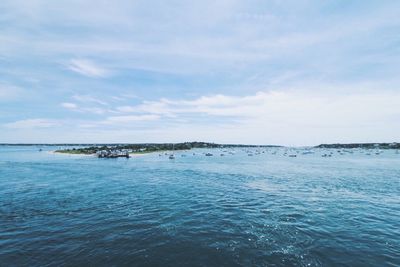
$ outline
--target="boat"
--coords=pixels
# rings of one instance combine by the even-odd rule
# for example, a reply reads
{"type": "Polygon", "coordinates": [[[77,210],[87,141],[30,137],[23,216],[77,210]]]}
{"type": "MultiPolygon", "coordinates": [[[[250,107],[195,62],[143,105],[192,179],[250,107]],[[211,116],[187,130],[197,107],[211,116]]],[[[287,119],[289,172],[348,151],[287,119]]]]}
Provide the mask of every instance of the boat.
{"type": "Polygon", "coordinates": [[[130,158],[129,152],[125,151],[113,150],[104,150],[96,152],[98,158],[120,158],[118,157],[130,158]]]}
{"type": "Polygon", "coordinates": [[[210,153],[206,153],[205,156],[212,156],[214,155],[210,153]]]}
{"type": "MultiPolygon", "coordinates": [[[[169,159],[172,159],[170,160],[175,159],[175,157],[173,153],[169,155],[169,159]]],[[[174,144],[172,144],[172,149],[174,152],[174,144]]]]}

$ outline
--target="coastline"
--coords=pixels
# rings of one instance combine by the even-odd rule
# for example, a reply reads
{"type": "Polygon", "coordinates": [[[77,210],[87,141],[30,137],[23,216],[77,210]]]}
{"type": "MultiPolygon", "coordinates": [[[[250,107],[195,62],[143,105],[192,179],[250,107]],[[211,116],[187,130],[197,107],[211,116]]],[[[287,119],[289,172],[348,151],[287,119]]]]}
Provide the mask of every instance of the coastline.
{"type": "MultiPolygon", "coordinates": [[[[47,151],[47,153],[55,155],[65,155],[69,156],[84,157],[97,157],[96,154],[90,154],[76,153],[58,152],[55,150],[51,150],[53,151],[47,151]]],[[[139,157],[151,154],[154,154],[158,152],[149,152],[145,153],[141,152],[142,153],[129,153],[129,156],[132,157],[139,157]]]]}
{"type": "Polygon", "coordinates": [[[73,156],[90,157],[94,157],[97,155],[93,154],[84,154],[72,153],[58,152],[55,150],[51,150],[53,151],[47,151],[47,153],[55,155],[64,155],[73,156]]]}

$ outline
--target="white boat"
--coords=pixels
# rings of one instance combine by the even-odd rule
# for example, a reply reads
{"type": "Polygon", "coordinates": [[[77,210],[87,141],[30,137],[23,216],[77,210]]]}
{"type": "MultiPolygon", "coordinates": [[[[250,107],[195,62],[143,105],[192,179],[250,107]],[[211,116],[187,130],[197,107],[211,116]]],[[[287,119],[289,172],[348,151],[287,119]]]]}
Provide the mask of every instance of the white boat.
{"type": "MultiPolygon", "coordinates": [[[[169,159],[175,159],[175,157],[173,153],[169,155],[169,159]]],[[[172,149],[174,152],[174,144],[172,144],[172,149]]]]}

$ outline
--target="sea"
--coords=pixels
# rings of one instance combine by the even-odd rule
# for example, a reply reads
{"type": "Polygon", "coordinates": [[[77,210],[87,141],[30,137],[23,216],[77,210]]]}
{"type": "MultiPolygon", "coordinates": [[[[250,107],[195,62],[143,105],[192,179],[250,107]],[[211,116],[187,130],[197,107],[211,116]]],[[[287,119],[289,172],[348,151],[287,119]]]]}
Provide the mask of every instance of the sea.
{"type": "Polygon", "coordinates": [[[5,146],[0,146],[0,266],[217,266],[400,266],[400,155],[394,150],[275,148],[196,149],[188,151],[174,151],[175,159],[170,159],[164,152],[147,154],[130,158],[102,159],[90,156],[56,154],[51,152],[59,147],[51,146],[5,146]]]}

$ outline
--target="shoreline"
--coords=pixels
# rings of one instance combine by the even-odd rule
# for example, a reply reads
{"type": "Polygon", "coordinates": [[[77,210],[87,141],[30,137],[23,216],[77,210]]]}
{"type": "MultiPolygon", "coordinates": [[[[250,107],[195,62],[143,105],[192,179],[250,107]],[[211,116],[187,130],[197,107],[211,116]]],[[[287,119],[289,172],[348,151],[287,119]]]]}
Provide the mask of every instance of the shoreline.
{"type": "Polygon", "coordinates": [[[55,150],[51,150],[53,151],[47,151],[47,153],[55,155],[63,155],[74,156],[91,157],[95,157],[95,154],[86,154],[70,153],[58,152],[55,150]]]}
{"type": "MultiPolygon", "coordinates": [[[[96,154],[85,154],[81,153],[81,154],[77,153],[73,153],[59,152],[55,151],[57,150],[53,150],[51,151],[47,151],[47,153],[55,155],[65,155],[69,156],[86,157],[93,157],[97,158],[96,154]]],[[[158,153],[156,152],[150,152],[146,153],[129,153],[129,156],[132,157],[139,157],[151,154],[158,153]]]]}

